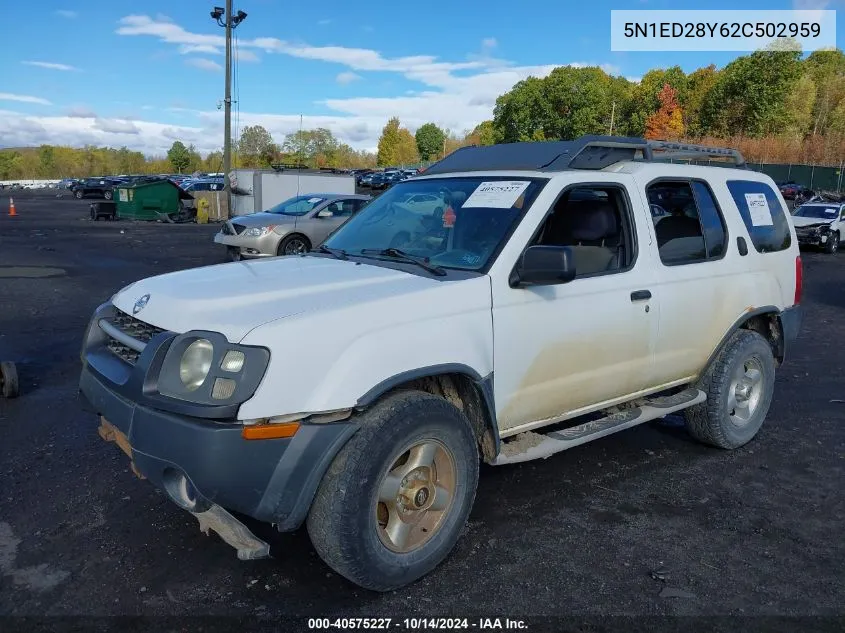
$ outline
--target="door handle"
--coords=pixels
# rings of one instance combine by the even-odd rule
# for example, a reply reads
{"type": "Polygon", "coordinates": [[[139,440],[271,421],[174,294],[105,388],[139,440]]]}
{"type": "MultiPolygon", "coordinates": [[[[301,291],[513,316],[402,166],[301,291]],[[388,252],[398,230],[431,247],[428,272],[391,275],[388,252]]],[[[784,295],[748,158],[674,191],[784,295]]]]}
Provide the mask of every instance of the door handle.
{"type": "Polygon", "coordinates": [[[632,301],[640,301],[647,300],[652,298],[652,293],[648,290],[639,290],[637,291],[632,291],[630,297],[632,301]]]}

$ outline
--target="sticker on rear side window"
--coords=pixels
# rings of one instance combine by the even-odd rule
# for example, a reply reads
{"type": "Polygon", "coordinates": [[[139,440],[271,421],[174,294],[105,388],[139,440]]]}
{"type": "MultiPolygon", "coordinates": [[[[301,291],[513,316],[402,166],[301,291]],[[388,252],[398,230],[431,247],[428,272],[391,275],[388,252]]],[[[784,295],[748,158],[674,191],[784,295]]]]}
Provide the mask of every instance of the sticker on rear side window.
{"type": "Polygon", "coordinates": [[[746,201],[748,206],[750,218],[753,226],[773,226],[773,221],[772,216],[765,194],[761,193],[744,193],[746,201]]]}
{"type": "Polygon", "coordinates": [[[310,204],[315,204],[322,201],[322,198],[318,198],[314,197],[315,198],[310,198],[306,201],[310,204]]]}
{"type": "Polygon", "coordinates": [[[490,182],[481,182],[463,204],[463,208],[474,207],[499,208],[508,209],[512,207],[517,200],[529,186],[530,181],[494,181],[490,182]]]}

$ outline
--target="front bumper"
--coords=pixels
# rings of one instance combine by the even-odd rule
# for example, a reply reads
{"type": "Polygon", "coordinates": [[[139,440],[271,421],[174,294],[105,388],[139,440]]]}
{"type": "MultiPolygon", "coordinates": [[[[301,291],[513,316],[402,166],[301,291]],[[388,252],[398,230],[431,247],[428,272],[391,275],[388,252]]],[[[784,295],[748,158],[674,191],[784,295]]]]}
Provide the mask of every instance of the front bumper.
{"type": "Polygon", "coordinates": [[[293,438],[258,440],[245,440],[234,414],[221,418],[227,410],[198,407],[167,410],[167,402],[150,399],[148,374],[161,345],[168,339],[166,333],[155,336],[132,367],[104,349],[97,335],[89,333],[82,356],[83,364],[79,388],[92,411],[101,415],[126,437],[132,462],[137,472],[159,488],[168,491],[167,483],[176,474],[183,475],[192,486],[198,499],[266,522],[275,523],[280,531],[294,530],[302,524],[324,473],[337,453],[358,427],[352,423],[302,424],[293,438]]]}
{"type": "Polygon", "coordinates": [[[277,252],[280,237],[272,231],[266,235],[261,237],[245,237],[241,235],[229,235],[219,232],[214,236],[214,242],[227,247],[239,249],[241,256],[247,258],[254,258],[275,256],[277,252]]]}
{"type": "Polygon", "coordinates": [[[820,234],[816,232],[808,232],[806,233],[796,232],[799,245],[810,246],[818,246],[827,244],[829,237],[827,234],[820,234]]]}

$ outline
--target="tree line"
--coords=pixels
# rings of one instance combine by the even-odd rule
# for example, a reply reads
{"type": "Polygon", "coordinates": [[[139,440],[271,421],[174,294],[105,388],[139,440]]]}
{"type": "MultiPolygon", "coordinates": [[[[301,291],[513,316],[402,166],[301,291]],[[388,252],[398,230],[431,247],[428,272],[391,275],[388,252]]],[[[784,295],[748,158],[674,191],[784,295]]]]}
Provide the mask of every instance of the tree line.
{"type": "MultiPolygon", "coordinates": [[[[413,133],[395,117],[388,120],[379,137],[377,153],[355,150],[324,128],[298,131],[277,142],[262,125],[246,126],[234,146],[233,166],[259,168],[281,163],[313,167],[361,168],[410,165],[437,160],[460,146],[536,140],[572,139],[585,134],[610,134],[738,147],[749,161],[840,165],[845,155],[845,54],[839,49],[814,52],[805,57],[797,50],[766,50],[739,57],[720,70],[711,65],[686,74],[679,66],[650,70],[637,82],[608,74],[599,67],[557,67],[545,78],[528,77],[497,99],[492,119],[460,134],[427,122],[413,133]]],[[[90,147],[77,148],[52,146],[0,151],[0,179],[75,177],[125,173],[222,172],[222,153],[217,151],[201,156],[194,146],[175,141],[166,156],[146,157],[136,150],[90,147]]]]}

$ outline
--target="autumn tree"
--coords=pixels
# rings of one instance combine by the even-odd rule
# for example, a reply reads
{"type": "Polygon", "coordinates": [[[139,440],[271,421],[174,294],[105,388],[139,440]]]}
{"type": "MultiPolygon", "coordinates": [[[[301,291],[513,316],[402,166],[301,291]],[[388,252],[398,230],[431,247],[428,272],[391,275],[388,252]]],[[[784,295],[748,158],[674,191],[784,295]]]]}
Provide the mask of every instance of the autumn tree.
{"type": "MultiPolygon", "coordinates": [[[[180,174],[189,168],[192,158],[187,148],[182,142],[177,140],[171,146],[167,153],[167,158],[173,170],[180,174]]],[[[89,161],[93,162],[94,158],[89,156],[89,161]]]]}
{"type": "Polygon", "coordinates": [[[407,128],[401,128],[399,118],[393,117],[385,125],[378,143],[377,166],[393,166],[404,165],[419,162],[416,140],[407,128]]]}
{"type": "Polygon", "coordinates": [[[465,138],[466,145],[478,145],[483,146],[492,145],[497,142],[497,136],[493,121],[486,120],[476,126],[465,138]]]}
{"type": "Polygon", "coordinates": [[[683,113],[677,99],[677,91],[667,82],[658,94],[659,109],[646,120],[645,129],[645,138],[650,139],[676,140],[682,137],[684,133],[683,113]]]}
{"type": "Polygon", "coordinates": [[[419,155],[422,160],[430,160],[439,157],[443,151],[443,147],[446,136],[445,132],[434,123],[426,123],[417,129],[415,136],[416,145],[419,155]]]}

